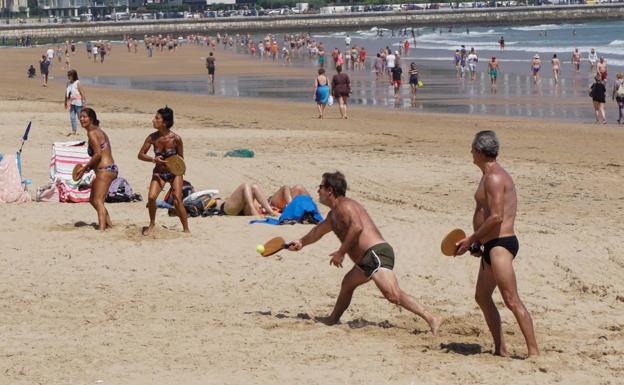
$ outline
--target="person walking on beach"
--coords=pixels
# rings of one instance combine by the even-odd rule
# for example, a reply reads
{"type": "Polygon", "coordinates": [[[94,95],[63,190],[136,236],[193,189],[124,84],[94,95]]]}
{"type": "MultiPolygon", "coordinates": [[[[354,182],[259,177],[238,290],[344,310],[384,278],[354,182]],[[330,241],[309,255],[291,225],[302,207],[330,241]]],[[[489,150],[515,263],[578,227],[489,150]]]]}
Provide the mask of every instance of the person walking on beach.
{"type": "Polygon", "coordinates": [[[72,69],[67,72],[68,80],[65,96],[65,102],[64,100],[65,107],[69,112],[72,131],[70,134],[77,134],[78,117],[83,107],[86,107],[86,99],[84,91],[79,81],[77,71],[72,69]]]}
{"type": "Polygon", "coordinates": [[[336,68],[337,74],[333,76],[332,80],[331,91],[334,98],[338,100],[339,104],[339,108],[341,115],[341,119],[348,119],[347,114],[347,104],[348,98],[351,92],[350,82],[349,75],[342,73],[342,66],[337,64],[336,68]]]}
{"type": "Polygon", "coordinates": [[[373,66],[375,73],[376,77],[376,81],[383,77],[384,65],[383,57],[382,59],[380,52],[379,54],[378,52],[374,60],[373,66]]]}
{"type": "Polygon", "coordinates": [[[330,265],[342,268],[346,253],[355,264],[343,278],[339,294],[332,312],[328,317],[318,317],[317,320],[329,326],[337,324],[350,303],[354,292],[357,287],[372,280],[387,300],[423,318],[427,323],[432,334],[436,337],[443,319],[435,316],[428,310],[417,302],[415,298],[400,289],[396,274],[393,270],[395,259],[392,247],[387,243],[363,206],[354,200],[346,197],[347,183],[343,174],[339,172],[323,174],[318,190],[319,201],[331,209],[325,221],[317,225],[302,238],[289,243],[289,250],[296,251],[319,240],[332,230],[341,242],[339,249],[330,254],[330,265]]]}
{"type": "Polygon", "coordinates": [[[591,48],[591,49],[588,55],[588,60],[590,64],[590,73],[596,73],[597,69],[597,67],[596,65],[598,60],[598,56],[594,48],[591,48]]]}
{"type": "Polygon", "coordinates": [[[390,80],[390,84],[392,85],[392,69],[395,67],[396,63],[396,55],[391,52],[393,51],[388,50],[388,52],[385,58],[386,64],[386,68],[388,76],[390,80]]]}
{"type": "Polygon", "coordinates": [[[471,80],[474,81],[476,80],[477,69],[478,57],[474,48],[471,48],[471,50],[467,57],[467,60],[469,69],[471,76],[471,80]]]}
{"type": "Polygon", "coordinates": [[[575,48],[574,52],[572,54],[572,62],[575,68],[576,73],[580,72],[581,58],[581,54],[578,49],[579,48],[575,48]]]}
{"type": "Polygon", "coordinates": [[[166,159],[174,155],[184,157],[183,143],[181,137],[170,130],[174,123],[174,111],[168,107],[164,107],[157,111],[152,121],[153,127],[157,130],[147,137],[138,154],[138,159],[143,161],[150,162],[155,164],[149,188],[148,199],[148,209],[150,221],[149,226],[143,229],[143,235],[148,235],[154,230],[157,206],[156,203],[158,196],[168,182],[170,184],[173,191],[175,209],[179,217],[185,233],[189,233],[187,213],[182,202],[183,176],[174,175],[167,167],[166,159]],[[152,146],[155,154],[153,157],[146,154],[152,146]]]}
{"type": "Polygon", "coordinates": [[[600,58],[597,64],[597,71],[603,81],[607,82],[607,64],[604,58],[605,57],[600,57],[600,58]]]}
{"type": "Polygon", "coordinates": [[[80,125],[87,131],[88,141],[88,153],[91,158],[88,163],[81,168],[77,175],[79,181],[85,173],[91,170],[95,171],[96,176],[91,189],[90,202],[96,211],[98,216],[98,230],[103,231],[112,226],[112,222],[108,212],[105,206],[105,199],[108,193],[109,188],[114,179],[118,177],[118,168],[114,163],[110,141],[107,135],[99,126],[100,123],[94,110],[90,108],[83,108],[80,114],[80,125]]]}
{"type": "Polygon", "coordinates": [[[496,92],[496,83],[498,74],[499,64],[499,63],[496,58],[494,55],[488,63],[488,72],[490,77],[491,83],[491,88],[493,92],[496,92]]]}
{"type": "Polygon", "coordinates": [[[45,54],[44,54],[39,62],[40,70],[42,77],[43,83],[43,87],[47,87],[48,83],[49,70],[50,62],[45,54]]]}
{"type": "Polygon", "coordinates": [[[392,75],[392,79],[394,91],[394,95],[395,99],[398,99],[400,94],[400,90],[402,77],[402,69],[399,65],[395,65],[392,69],[391,71],[392,75]]]}
{"type": "Polygon", "coordinates": [[[314,84],[315,86],[314,97],[318,108],[319,114],[318,118],[323,120],[324,111],[328,102],[329,96],[329,83],[327,78],[325,74],[325,68],[318,68],[318,75],[315,80],[314,84]]]}
{"type": "Polygon", "coordinates": [[[412,99],[415,99],[419,83],[419,76],[417,68],[415,63],[413,61],[410,65],[409,74],[409,82],[411,90],[412,99]]]}
{"type": "Polygon", "coordinates": [[[504,52],[505,45],[505,41],[503,36],[501,36],[498,42],[499,43],[499,47],[502,53],[503,50],[504,52]]]}
{"type": "Polygon", "coordinates": [[[506,306],[515,316],[526,342],[529,357],[539,354],[531,315],[519,297],[513,263],[519,248],[518,240],[515,234],[514,228],[517,206],[517,197],[513,179],[497,161],[500,144],[494,131],[481,131],[475,135],[472,146],[473,161],[483,174],[475,194],[476,207],[473,219],[474,233],[458,242],[458,249],[456,255],[461,255],[470,249],[478,249],[473,255],[482,257],[477,280],[475,298],[482,311],[494,341],[494,354],[507,357],[507,350],[503,335],[500,315],[492,298],[493,291],[498,287],[506,306]]]}
{"type": "Polygon", "coordinates": [[[215,65],[215,60],[216,60],[213,54],[213,52],[210,52],[208,57],[206,59],[206,66],[208,73],[210,84],[212,86],[214,86],[214,79],[216,66],[215,65]]]}
{"type": "Polygon", "coordinates": [[[594,79],[594,83],[590,86],[590,90],[589,94],[592,99],[593,105],[595,112],[596,123],[600,123],[607,124],[605,113],[606,94],[606,90],[605,81],[601,78],[600,74],[596,74],[594,79]]]}
{"type": "Polygon", "coordinates": [[[531,68],[533,80],[534,85],[535,83],[536,85],[539,79],[539,72],[541,68],[541,60],[539,55],[535,54],[531,62],[531,68]]]}
{"type": "Polygon", "coordinates": [[[551,60],[553,75],[555,83],[556,84],[558,84],[559,77],[560,71],[560,61],[558,58],[556,52],[553,56],[551,60]]]}
{"type": "Polygon", "coordinates": [[[616,81],[613,88],[612,95],[612,100],[616,100],[618,107],[618,118],[617,122],[620,124],[624,123],[624,73],[618,72],[616,76],[616,81]]]}
{"type": "Polygon", "coordinates": [[[460,69],[461,55],[459,49],[456,49],[454,55],[454,61],[456,72],[457,77],[460,77],[460,69]]]}

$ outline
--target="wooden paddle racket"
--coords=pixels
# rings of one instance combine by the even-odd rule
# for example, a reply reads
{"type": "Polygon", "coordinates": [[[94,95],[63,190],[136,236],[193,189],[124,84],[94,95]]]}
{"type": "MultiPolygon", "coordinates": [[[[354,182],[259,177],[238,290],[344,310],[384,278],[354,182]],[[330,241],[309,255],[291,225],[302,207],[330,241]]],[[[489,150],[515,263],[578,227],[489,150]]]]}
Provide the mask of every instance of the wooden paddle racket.
{"type": "Polygon", "coordinates": [[[261,254],[264,258],[272,255],[280,251],[289,247],[290,243],[285,242],[284,238],[280,237],[275,237],[267,241],[264,245],[264,250],[261,254]]]}
{"type": "Polygon", "coordinates": [[[185,174],[186,168],[185,163],[183,158],[178,155],[174,155],[169,157],[165,160],[167,167],[171,172],[173,174],[176,176],[181,176],[185,174]]]}
{"type": "Polygon", "coordinates": [[[73,169],[72,174],[72,179],[73,181],[77,181],[79,180],[78,175],[84,166],[85,165],[80,164],[76,164],[73,169]]]}
{"type": "Polygon", "coordinates": [[[441,243],[441,250],[444,255],[449,256],[455,256],[458,249],[458,246],[455,244],[460,241],[466,237],[465,232],[461,229],[454,229],[446,235],[443,239],[441,243]]]}

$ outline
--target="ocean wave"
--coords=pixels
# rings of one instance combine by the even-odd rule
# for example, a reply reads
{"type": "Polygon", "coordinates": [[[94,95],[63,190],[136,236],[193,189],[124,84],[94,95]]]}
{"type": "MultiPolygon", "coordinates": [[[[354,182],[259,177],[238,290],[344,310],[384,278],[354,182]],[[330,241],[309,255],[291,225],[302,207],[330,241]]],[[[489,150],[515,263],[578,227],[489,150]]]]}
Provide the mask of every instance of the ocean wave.
{"type": "Polygon", "coordinates": [[[510,28],[513,30],[522,31],[535,31],[552,30],[556,30],[568,28],[571,25],[562,25],[548,24],[544,24],[542,25],[532,26],[514,27],[510,28]]]}
{"type": "Polygon", "coordinates": [[[624,40],[614,40],[612,41],[607,45],[612,46],[620,46],[624,45],[624,40]]]}

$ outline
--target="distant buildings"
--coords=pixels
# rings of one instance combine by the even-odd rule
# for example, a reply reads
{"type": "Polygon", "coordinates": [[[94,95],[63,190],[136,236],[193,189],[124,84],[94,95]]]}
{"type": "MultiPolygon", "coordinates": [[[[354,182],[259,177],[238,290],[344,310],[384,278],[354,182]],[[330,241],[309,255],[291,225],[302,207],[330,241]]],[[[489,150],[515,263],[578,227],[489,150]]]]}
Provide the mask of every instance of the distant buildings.
{"type": "Polygon", "coordinates": [[[28,7],[28,0],[0,0],[0,14],[3,14],[11,12],[12,13],[25,12],[28,7]]]}
{"type": "MultiPolygon", "coordinates": [[[[46,13],[51,17],[76,17],[82,14],[102,15],[117,12],[127,12],[129,7],[130,0],[38,0],[38,6],[41,13],[46,13]]],[[[12,1],[10,0],[0,0],[1,1],[12,1]]]]}

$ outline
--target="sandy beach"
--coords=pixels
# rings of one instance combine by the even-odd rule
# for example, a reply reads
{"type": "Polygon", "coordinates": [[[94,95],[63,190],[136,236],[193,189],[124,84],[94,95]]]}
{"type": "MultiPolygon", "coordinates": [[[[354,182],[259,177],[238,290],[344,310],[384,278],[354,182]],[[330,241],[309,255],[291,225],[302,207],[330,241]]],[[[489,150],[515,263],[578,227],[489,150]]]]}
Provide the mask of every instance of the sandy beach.
{"type": "MultiPolygon", "coordinates": [[[[302,184],[314,193],[324,171],[344,171],[350,186],[347,195],[363,203],[397,254],[395,270],[402,288],[445,320],[438,337],[432,337],[424,321],[386,301],[371,282],[358,289],[340,325],[328,327],[309,318],[330,313],[349,262],[341,270],[329,265],[329,254],[340,246],[333,234],[297,253],[283,252],[266,259],[255,254],[255,245],[277,235],[294,240],[311,229],[308,225],[280,226],[247,223],[252,217],[190,218],[191,236],[182,235],[179,220],[159,210],[155,235],[143,238],[141,228],[149,223],[145,202],[107,205],[115,227],[102,234],[93,228],[97,216],[89,204],[28,203],[2,205],[0,296],[0,384],[497,384],[620,384],[624,375],[624,252],[621,241],[624,230],[624,131],[621,127],[511,117],[424,113],[376,108],[350,108],[349,120],[341,120],[334,105],[320,121],[311,95],[308,103],[87,87],[87,105],[95,109],[111,141],[113,155],[123,177],[145,198],[153,165],[137,160],[137,152],[152,129],[151,120],[156,109],[168,104],[177,113],[173,130],[184,138],[187,179],[198,189],[218,188],[226,196],[243,181],[259,183],[269,193],[283,184],[302,184]],[[502,143],[500,162],[513,176],[520,200],[516,227],[521,249],[514,263],[521,297],[533,316],[541,357],[526,359],[526,345],[514,317],[495,291],[511,358],[493,357],[491,337],[473,295],[480,261],[467,255],[456,258],[443,257],[439,241],[452,227],[470,229],[480,171],[472,162],[470,147],[475,132],[486,129],[496,130],[502,143]],[[224,152],[237,148],[253,149],[255,158],[222,158],[224,152]]],[[[0,153],[14,152],[27,121],[34,124],[23,154],[24,176],[33,180],[33,190],[47,183],[52,142],[68,140],[69,118],[62,105],[66,71],[55,61],[49,88],[42,88],[40,79],[26,79],[25,70],[45,49],[40,48],[0,50],[0,153]]],[[[104,64],[89,63],[81,45],[71,63],[81,76],[184,76],[204,74],[205,49],[185,46],[175,54],[158,53],[151,60],[142,53],[130,54],[117,45],[104,64]]],[[[218,50],[217,75],[247,75],[314,79],[309,69],[260,63],[218,50]]]]}

